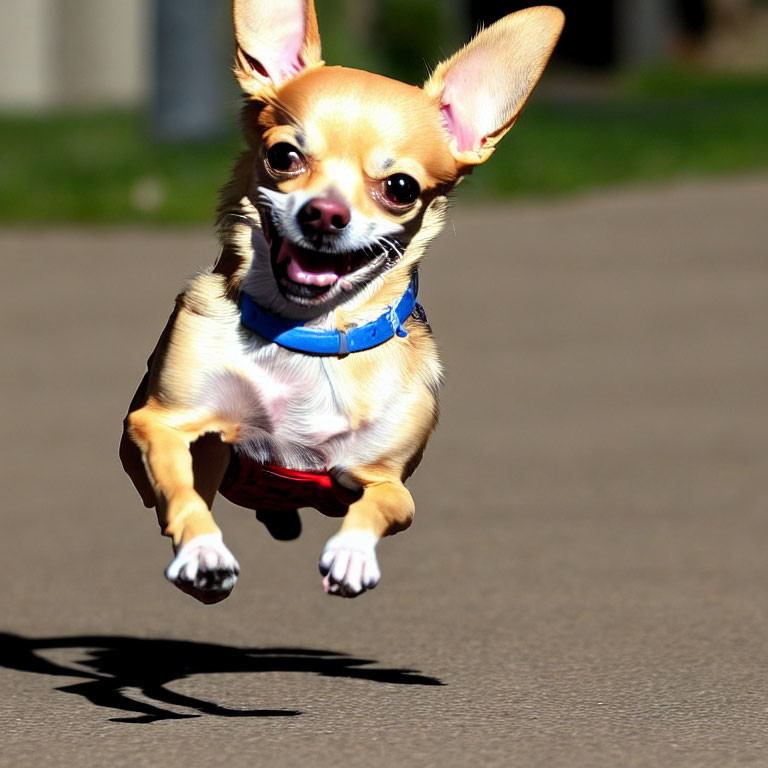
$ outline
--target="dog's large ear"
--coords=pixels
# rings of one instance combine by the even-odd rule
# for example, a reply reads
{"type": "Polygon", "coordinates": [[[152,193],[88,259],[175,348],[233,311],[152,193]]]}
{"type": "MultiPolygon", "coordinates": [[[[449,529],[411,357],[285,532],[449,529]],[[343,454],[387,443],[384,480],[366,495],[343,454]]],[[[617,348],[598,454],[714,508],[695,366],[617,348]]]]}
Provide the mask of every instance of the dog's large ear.
{"type": "Polygon", "coordinates": [[[482,31],[469,43],[448,60],[440,63],[424,86],[425,91],[439,102],[450,139],[451,150],[462,167],[483,163],[491,155],[496,144],[511,127],[540,78],[563,28],[564,15],[558,8],[542,6],[527,9],[508,15],[482,31]]]}
{"type": "Polygon", "coordinates": [[[257,97],[281,84],[305,69],[322,63],[320,39],[313,0],[233,0],[233,18],[237,46],[235,74],[242,88],[248,93],[257,97]]]}

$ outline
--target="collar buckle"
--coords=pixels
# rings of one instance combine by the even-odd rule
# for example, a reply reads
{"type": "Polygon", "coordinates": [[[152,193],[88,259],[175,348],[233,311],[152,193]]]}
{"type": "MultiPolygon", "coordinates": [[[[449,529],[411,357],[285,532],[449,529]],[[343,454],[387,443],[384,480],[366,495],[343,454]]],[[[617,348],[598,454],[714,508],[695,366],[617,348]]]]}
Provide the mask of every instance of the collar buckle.
{"type": "Polygon", "coordinates": [[[348,340],[347,332],[342,330],[338,331],[339,337],[339,346],[338,357],[341,358],[345,357],[349,355],[348,340]]]}

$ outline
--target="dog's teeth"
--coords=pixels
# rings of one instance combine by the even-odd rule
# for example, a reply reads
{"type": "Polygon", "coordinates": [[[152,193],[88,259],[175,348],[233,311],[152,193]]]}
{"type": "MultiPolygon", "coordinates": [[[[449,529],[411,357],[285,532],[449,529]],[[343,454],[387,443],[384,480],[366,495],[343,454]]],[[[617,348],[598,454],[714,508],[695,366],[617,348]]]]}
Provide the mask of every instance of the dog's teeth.
{"type": "Polygon", "coordinates": [[[352,284],[349,280],[343,279],[341,280],[340,280],[339,284],[342,290],[347,291],[348,291],[352,289],[352,284]]]}

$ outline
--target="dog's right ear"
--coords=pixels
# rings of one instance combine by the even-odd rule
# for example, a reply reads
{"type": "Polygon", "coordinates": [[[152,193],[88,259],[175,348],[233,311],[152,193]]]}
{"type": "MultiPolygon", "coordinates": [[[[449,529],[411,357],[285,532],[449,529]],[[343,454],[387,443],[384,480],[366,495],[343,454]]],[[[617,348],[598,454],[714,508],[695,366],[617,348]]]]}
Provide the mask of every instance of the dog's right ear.
{"type": "Polygon", "coordinates": [[[487,160],[493,152],[495,146],[511,127],[542,74],[563,28],[564,15],[558,8],[541,6],[522,10],[504,17],[479,33],[472,41],[446,61],[440,63],[424,86],[425,92],[439,103],[451,150],[461,167],[467,170],[487,160]]]}
{"type": "Polygon", "coordinates": [[[237,46],[235,74],[242,88],[248,93],[257,98],[272,91],[284,82],[308,68],[322,64],[320,39],[313,0],[233,0],[233,18],[237,46]]]}

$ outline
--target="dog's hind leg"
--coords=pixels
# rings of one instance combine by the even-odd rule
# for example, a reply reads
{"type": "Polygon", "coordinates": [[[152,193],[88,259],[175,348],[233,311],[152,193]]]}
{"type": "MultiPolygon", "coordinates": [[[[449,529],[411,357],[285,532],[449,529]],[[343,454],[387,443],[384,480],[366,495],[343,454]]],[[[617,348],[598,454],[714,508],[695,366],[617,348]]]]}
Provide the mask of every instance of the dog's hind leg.
{"type": "Polygon", "coordinates": [[[197,426],[193,429],[182,429],[172,425],[167,413],[150,403],[128,415],[127,432],[141,451],[144,464],[155,493],[157,514],[164,535],[172,538],[176,556],[166,570],[166,575],[178,588],[205,603],[215,603],[227,597],[236,583],[240,567],[234,557],[223,543],[221,533],[211,514],[212,503],[229,461],[230,449],[213,430],[197,426]]]}
{"type": "Polygon", "coordinates": [[[274,539],[281,541],[289,541],[297,539],[300,535],[302,530],[302,525],[298,510],[279,510],[257,509],[255,512],[256,519],[263,524],[274,539]]]}

